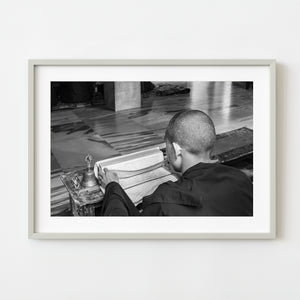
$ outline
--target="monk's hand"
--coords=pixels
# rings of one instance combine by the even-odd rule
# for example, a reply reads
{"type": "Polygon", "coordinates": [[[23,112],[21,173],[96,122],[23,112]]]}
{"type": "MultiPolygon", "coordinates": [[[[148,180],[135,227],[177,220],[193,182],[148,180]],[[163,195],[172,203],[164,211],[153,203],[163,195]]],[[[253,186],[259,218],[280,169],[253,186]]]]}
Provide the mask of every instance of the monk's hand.
{"type": "Polygon", "coordinates": [[[108,170],[105,168],[104,167],[103,171],[101,167],[98,167],[98,178],[100,182],[101,186],[105,187],[104,188],[111,182],[118,182],[119,184],[119,179],[117,174],[115,172],[108,170]]]}

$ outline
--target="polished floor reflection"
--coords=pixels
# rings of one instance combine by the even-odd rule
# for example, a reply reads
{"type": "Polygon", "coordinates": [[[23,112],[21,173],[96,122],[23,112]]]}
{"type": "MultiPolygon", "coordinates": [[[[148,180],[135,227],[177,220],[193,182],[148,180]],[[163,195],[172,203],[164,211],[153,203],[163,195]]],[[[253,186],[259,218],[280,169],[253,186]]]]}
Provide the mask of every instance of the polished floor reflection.
{"type": "Polygon", "coordinates": [[[91,154],[95,161],[163,144],[164,131],[169,121],[174,114],[184,109],[198,109],[204,111],[213,119],[218,134],[243,127],[253,128],[253,89],[246,89],[245,87],[227,82],[192,82],[187,84],[191,90],[189,94],[166,96],[162,97],[154,96],[143,99],[141,108],[127,110],[116,113],[101,107],[90,107],[57,111],[51,112],[51,197],[51,215],[59,214],[63,209],[68,207],[68,194],[59,179],[60,174],[84,166],[84,158],[87,153],[91,154]]]}

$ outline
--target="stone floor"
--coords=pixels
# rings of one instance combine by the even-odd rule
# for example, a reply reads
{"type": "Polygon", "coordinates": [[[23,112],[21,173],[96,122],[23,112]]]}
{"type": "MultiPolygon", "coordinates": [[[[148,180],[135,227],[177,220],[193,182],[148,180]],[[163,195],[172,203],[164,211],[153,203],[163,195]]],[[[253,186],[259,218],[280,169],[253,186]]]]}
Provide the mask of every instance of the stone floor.
{"type": "Polygon", "coordinates": [[[195,82],[191,84],[191,92],[187,94],[160,97],[154,96],[142,99],[142,108],[132,109],[116,113],[101,107],[90,107],[52,111],[51,116],[51,216],[60,214],[69,207],[68,195],[59,178],[63,172],[69,171],[85,166],[84,158],[87,154],[91,154],[95,161],[163,144],[163,137],[166,126],[174,114],[183,109],[191,108],[204,111],[213,119],[218,134],[243,127],[253,128],[253,91],[233,85],[229,82],[195,82]]]}

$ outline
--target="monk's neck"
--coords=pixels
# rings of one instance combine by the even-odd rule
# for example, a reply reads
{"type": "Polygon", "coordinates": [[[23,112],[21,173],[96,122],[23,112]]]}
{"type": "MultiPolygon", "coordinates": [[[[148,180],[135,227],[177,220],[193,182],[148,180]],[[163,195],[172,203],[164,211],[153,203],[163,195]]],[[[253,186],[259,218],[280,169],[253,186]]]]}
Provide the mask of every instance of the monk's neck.
{"type": "Polygon", "coordinates": [[[191,154],[184,157],[183,156],[182,167],[182,173],[183,173],[190,168],[200,163],[215,163],[218,161],[216,160],[211,160],[210,155],[211,154],[197,155],[198,156],[194,155],[191,154]]]}

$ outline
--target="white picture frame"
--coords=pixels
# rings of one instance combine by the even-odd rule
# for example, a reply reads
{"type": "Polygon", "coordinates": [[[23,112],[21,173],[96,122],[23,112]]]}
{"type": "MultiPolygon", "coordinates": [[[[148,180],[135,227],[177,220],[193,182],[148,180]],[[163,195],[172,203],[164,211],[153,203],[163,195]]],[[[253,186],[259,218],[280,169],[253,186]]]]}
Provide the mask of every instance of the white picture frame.
{"type": "MultiPolygon", "coordinates": [[[[28,237],[34,239],[272,239],[276,237],[275,230],[275,197],[276,186],[275,179],[276,154],[275,150],[276,124],[275,116],[276,108],[275,85],[276,81],[275,60],[29,60],[28,65],[29,74],[28,129],[28,143],[29,147],[28,168],[28,237]],[[102,218],[76,218],[76,224],[66,220],[75,218],[51,218],[44,224],[47,209],[42,210],[43,203],[50,202],[47,195],[47,190],[49,173],[46,169],[49,164],[43,157],[51,156],[45,149],[49,149],[49,140],[43,138],[49,135],[50,129],[47,117],[47,106],[50,110],[50,102],[41,104],[42,100],[41,94],[52,76],[61,80],[80,69],[84,72],[89,80],[104,67],[112,77],[116,69],[120,71],[138,67],[142,72],[146,70],[175,68],[188,70],[206,69],[208,80],[212,78],[214,69],[220,78],[226,77],[226,73],[241,74],[243,78],[248,77],[244,74],[251,73],[261,83],[261,87],[267,96],[263,101],[257,119],[255,114],[258,114],[257,103],[254,112],[254,121],[256,122],[254,132],[254,141],[258,153],[254,161],[255,168],[261,168],[257,173],[263,173],[264,187],[260,182],[254,183],[255,194],[254,205],[263,202],[264,212],[260,220],[249,225],[246,221],[236,218],[231,221],[220,216],[216,221],[202,217],[195,217],[193,221],[183,218],[176,220],[171,217],[159,219],[155,217],[145,218],[127,218],[126,224],[123,218],[105,218],[105,221],[98,221],[102,218]],[[210,224],[205,231],[204,225],[205,220],[210,224]],[[61,69],[64,76],[58,75],[61,69]],[[202,228],[197,230],[197,223],[202,228]],[[43,170],[42,163],[46,166],[43,170]]],[[[128,78],[132,80],[133,73],[128,78]]],[[[128,77],[123,77],[124,81],[128,77]]]]}

